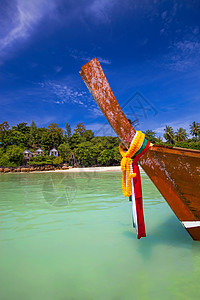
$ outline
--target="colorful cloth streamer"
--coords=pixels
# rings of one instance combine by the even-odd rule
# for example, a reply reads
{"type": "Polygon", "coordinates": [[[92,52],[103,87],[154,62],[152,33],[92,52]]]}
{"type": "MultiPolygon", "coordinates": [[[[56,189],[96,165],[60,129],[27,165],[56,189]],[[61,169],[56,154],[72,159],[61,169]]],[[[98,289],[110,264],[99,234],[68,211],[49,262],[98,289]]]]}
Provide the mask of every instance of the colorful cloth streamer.
{"type": "Polygon", "coordinates": [[[140,172],[138,164],[138,161],[143,154],[148,150],[150,143],[145,139],[146,142],[142,142],[146,144],[142,151],[133,159],[132,167],[133,165],[133,172],[137,174],[136,175],[132,180],[132,203],[133,221],[133,225],[136,229],[137,235],[138,240],[142,237],[146,237],[145,223],[144,219],[143,208],[142,191],[141,182],[140,172]]]}
{"type": "Polygon", "coordinates": [[[122,187],[123,193],[125,197],[129,197],[129,200],[132,201],[133,225],[136,229],[137,233],[137,238],[146,237],[146,233],[145,226],[143,210],[142,193],[141,181],[140,172],[138,164],[138,161],[143,154],[147,151],[150,145],[150,142],[146,140],[144,134],[141,132],[137,132],[131,143],[130,147],[126,153],[121,147],[119,149],[122,156],[121,167],[123,173],[122,178],[122,187]]]}

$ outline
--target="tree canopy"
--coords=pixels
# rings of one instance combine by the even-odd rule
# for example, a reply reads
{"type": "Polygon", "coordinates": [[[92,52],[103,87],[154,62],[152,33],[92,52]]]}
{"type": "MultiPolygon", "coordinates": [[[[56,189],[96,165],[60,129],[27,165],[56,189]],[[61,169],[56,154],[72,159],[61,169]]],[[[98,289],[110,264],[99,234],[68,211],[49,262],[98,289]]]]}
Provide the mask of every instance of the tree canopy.
{"type": "Polygon", "coordinates": [[[196,123],[195,120],[190,126],[190,133],[194,136],[196,141],[197,141],[197,137],[199,137],[200,135],[200,123],[196,123]]]}
{"type": "MultiPolygon", "coordinates": [[[[91,129],[87,129],[83,123],[78,123],[72,135],[70,123],[66,122],[65,131],[56,123],[51,123],[46,127],[37,127],[34,121],[31,122],[30,127],[27,123],[22,122],[11,128],[5,120],[0,126],[0,166],[16,166],[25,163],[23,152],[26,148],[32,152],[41,147],[44,151],[44,156],[31,158],[29,162],[31,164],[58,164],[64,162],[69,164],[75,162],[71,160],[71,153],[75,153],[75,161],[80,166],[105,165],[119,165],[121,158],[118,148],[120,141],[118,137],[104,136],[95,136],[91,129]],[[53,148],[57,148],[60,157],[49,157],[49,151],[53,148]]],[[[194,121],[190,126],[190,137],[184,128],[180,127],[176,131],[170,126],[165,126],[163,137],[167,140],[163,142],[160,136],[157,137],[155,132],[149,129],[145,131],[145,136],[151,143],[165,145],[172,145],[178,147],[192,148],[200,150],[200,124],[194,121]]]]}
{"type": "Polygon", "coordinates": [[[164,137],[168,143],[169,142],[170,144],[174,144],[175,142],[175,136],[173,128],[169,126],[165,126],[167,127],[164,129],[165,133],[164,132],[164,137]]]}
{"type": "Polygon", "coordinates": [[[86,128],[84,124],[82,123],[78,123],[74,131],[76,133],[81,136],[83,136],[83,135],[86,130],[86,128]]]}

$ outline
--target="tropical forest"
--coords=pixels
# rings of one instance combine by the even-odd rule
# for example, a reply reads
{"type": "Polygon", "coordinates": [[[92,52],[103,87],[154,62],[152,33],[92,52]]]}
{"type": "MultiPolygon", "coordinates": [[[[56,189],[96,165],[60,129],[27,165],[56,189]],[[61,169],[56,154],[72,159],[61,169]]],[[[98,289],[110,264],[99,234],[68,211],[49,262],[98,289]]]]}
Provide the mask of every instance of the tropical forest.
{"type": "MultiPolygon", "coordinates": [[[[106,166],[119,165],[121,157],[118,148],[120,141],[118,137],[106,136],[95,136],[93,132],[82,123],[77,124],[72,134],[71,125],[67,122],[64,130],[56,123],[51,123],[46,127],[37,127],[34,121],[29,125],[24,122],[20,123],[15,126],[10,127],[7,121],[0,124],[0,167],[15,167],[25,165],[33,166],[40,165],[54,165],[56,166],[64,164],[82,167],[97,166],[106,166]],[[24,151],[27,150],[32,154],[39,148],[43,150],[42,155],[34,155],[27,160],[24,156],[24,151]],[[58,153],[56,157],[53,154],[49,155],[51,149],[57,149],[58,153]]],[[[150,130],[146,130],[145,134],[147,139],[152,143],[176,147],[188,148],[200,150],[200,124],[194,121],[190,126],[189,132],[182,128],[178,128],[176,132],[170,125],[165,127],[162,137],[156,135],[154,131],[150,130]]]]}

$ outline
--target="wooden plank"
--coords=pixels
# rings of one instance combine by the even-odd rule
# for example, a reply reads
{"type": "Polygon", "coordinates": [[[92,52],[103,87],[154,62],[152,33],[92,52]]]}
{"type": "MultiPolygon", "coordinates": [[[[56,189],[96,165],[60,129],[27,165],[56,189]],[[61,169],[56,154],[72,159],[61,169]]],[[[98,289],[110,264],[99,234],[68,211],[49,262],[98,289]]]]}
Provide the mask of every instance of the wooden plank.
{"type": "Polygon", "coordinates": [[[133,138],[136,132],[127,119],[117,101],[103,71],[99,62],[95,57],[94,59],[85,65],[81,69],[80,74],[82,78],[102,112],[116,133],[122,140],[125,145],[129,144],[133,138]]]}

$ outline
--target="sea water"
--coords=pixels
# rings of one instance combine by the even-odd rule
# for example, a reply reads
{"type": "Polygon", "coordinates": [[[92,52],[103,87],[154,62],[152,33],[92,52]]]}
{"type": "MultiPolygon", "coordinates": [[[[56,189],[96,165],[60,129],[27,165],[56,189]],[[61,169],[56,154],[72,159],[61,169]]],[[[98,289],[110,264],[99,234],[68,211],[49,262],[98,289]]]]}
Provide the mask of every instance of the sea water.
{"type": "Polygon", "coordinates": [[[121,172],[89,173],[85,172],[73,173],[0,174],[0,212],[1,216],[0,235],[0,300],[8,300],[58,300],[120,299],[200,299],[200,242],[194,242],[180,223],[163,198],[145,174],[142,174],[144,208],[147,237],[138,240],[132,224],[131,202],[124,198],[121,191],[121,172]]]}

